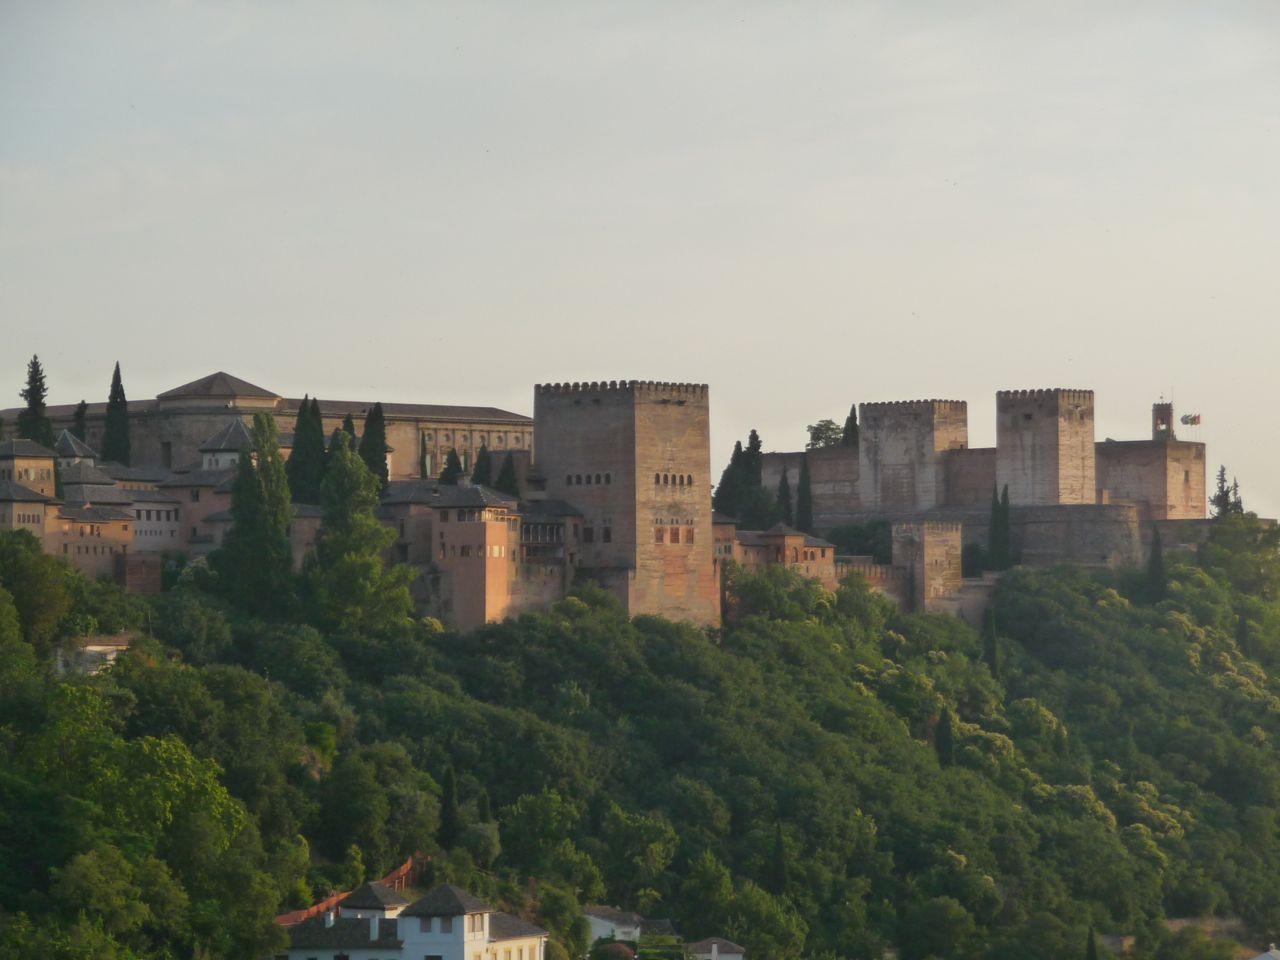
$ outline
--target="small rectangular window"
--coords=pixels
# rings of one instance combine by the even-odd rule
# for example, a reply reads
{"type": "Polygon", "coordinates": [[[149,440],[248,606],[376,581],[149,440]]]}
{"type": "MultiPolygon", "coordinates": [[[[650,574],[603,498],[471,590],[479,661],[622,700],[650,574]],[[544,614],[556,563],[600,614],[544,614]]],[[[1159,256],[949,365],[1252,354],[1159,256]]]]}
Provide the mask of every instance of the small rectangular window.
{"type": "Polygon", "coordinates": [[[602,542],[607,543],[611,543],[611,527],[606,526],[602,528],[602,542]]]}
{"type": "Polygon", "coordinates": [[[657,526],[654,528],[655,532],[655,537],[654,541],[656,544],[660,544],[664,543],[665,535],[665,527],[661,526],[657,526]]]}
{"type": "Polygon", "coordinates": [[[200,499],[200,489],[191,489],[191,502],[198,502],[200,499]]]}
{"type": "Polygon", "coordinates": [[[672,544],[676,544],[680,543],[680,527],[670,527],[670,541],[672,544]]]}
{"type": "Polygon", "coordinates": [[[583,531],[583,542],[589,544],[594,542],[594,528],[591,526],[584,526],[583,531]]]}

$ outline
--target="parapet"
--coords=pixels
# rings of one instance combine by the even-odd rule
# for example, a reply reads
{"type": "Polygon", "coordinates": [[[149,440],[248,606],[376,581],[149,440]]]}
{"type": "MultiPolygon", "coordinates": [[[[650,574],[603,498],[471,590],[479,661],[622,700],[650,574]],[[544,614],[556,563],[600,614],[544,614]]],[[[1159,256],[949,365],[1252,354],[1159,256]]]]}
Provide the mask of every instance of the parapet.
{"type": "Polygon", "coordinates": [[[706,397],[708,392],[708,384],[629,380],[602,381],[543,384],[535,384],[535,394],[556,395],[589,392],[618,392],[641,393],[649,392],[680,395],[692,397],[706,397]]]}
{"type": "Polygon", "coordinates": [[[876,402],[859,404],[860,414],[883,414],[921,412],[942,413],[946,412],[967,413],[967,402],[959,400],[930,399],[921,400],[876,402]]]}
{"type": "Polygon", "coordinates": [[[1042,388],[1038,389],[1010,390],[996,391],[997,404],[1026,400],[1055,399],[1071,402],[1093,402],[1094,396],[1094,390],[1064,388],[1042,388]]]}

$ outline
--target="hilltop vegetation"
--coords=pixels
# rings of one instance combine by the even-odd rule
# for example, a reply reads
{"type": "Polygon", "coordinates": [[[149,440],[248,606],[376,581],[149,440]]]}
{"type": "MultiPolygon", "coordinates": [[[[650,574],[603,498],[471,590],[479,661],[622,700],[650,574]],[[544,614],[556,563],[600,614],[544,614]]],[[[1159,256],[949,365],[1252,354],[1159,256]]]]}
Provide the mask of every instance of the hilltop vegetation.
{"type": "Polygon", "coordinates": [[[1142,571],[1011,570],[996,595],[994,640],[953,619],[901,615],[856,580],[832,594],[783,572],[732,575],[729,617],[717,634],[647,616],[628,621],[606,595],[588,586],[547,613],[457,636],[428,621],[366,630],[358,616],[328,628],[250,617],[194,575],[152,603],[82,580],[20,533],[0,537],[0,954],[16,957],[257,957],[280,947],[272,914],[382,873],[416,849],[434,853],[431,880],[452,879],[551,928],[555,958],[586,950],[578,905],[601,900],[672,918],[685,936],[727,935],[760,958],[871,957],[896,944],[905,960],[1084,955],[1088,931],[1139,933],[1138,956],[1165,959],[1228,956],[1190,932],[1171,938],[1157,921],[1166,916],[1238,915],[1262,938],[1280,934],[1273,865],[1280,861],[1280,567],[1275,534],[1235,514],[1216,521],[1212,541],[1195,556],[1166,554],[1160,585],[1142,571]],[[128,627],[151,635],[100,677],[58,677],[48,667],[49,651],[74,635],[128,627]]]}

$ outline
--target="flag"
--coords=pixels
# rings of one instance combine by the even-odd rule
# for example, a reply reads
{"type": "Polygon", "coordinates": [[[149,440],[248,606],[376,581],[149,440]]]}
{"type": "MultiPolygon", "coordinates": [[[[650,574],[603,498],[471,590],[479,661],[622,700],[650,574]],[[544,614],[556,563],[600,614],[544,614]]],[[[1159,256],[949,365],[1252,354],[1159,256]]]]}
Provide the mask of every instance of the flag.
{"type": "Polygon", "coordinates": [[[1197,426],[1201,424],[1201,414],[1185,414],[1181,416],[1180,421],[1183,425],[1195,425],[1197,426]]]}

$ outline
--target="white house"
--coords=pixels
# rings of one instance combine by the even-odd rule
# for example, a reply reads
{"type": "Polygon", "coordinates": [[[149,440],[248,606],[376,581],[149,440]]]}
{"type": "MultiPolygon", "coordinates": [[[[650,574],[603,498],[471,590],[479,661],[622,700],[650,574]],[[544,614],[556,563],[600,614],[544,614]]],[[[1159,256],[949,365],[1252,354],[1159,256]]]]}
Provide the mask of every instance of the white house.
{"type": "Polygon", "coordinates": [[[591,942],[601,939],[611,939],[634,942],[638,942],[644,920],[639,914],[604,905],[585,905],[582,911],[590,927],[591,942]]]}
{"type": "Polygon", "coordinates": [[[447,884],[434,888],[422,898],[406,905],[405,898],[378,883],[363,885],[339,902],[335,910],[289,927],[290,950],[277,956],[277,960],[468,960],[544,960],[547,931],[511,915],[496,911],[463,889],[447,884]]]}
{"type": "Polygon", "coordinates": [[[703,940],[686,944],[686,951],[692,960],[744,960],[746,953],[745,948],[725,939],[713,937],[703,940]]]}
{"type": "Polygon", "coordinates": [[[1280,949],[1277,949],[1276,944],[1270,944],[1268,951],[1251,959],[1254,960],[1280,960],[1280,949]]]}

